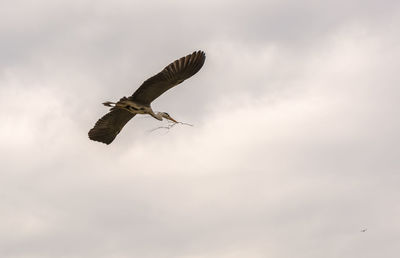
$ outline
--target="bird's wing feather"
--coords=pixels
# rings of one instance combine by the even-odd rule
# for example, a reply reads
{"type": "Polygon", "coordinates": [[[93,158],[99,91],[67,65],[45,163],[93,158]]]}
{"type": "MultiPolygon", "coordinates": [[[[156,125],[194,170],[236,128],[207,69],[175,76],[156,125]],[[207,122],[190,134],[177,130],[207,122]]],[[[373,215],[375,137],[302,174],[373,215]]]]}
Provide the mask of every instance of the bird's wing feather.
{"type": "Polygon", "coordinates": [[[200,70],[203,65],[205,61],[205,53],[202,51],[197,51],[192,53],[173,62],[164,68],[161,72],[146,80],[134,93],[130,98],[132,100],[149,106],[151,102],[162,94],[169,89],[175,86],[194,75],[200,70]]]}
{"type": "Polygon", "coordinates": [[[108,113],[98,120],[93,128],[89,131],[88,135],[91,140],[98,141],[106,144],[110,144],[115,138],[129,120],[135,116],[135,114],[129,112],[123,109],[114,109],[108,113]]]}

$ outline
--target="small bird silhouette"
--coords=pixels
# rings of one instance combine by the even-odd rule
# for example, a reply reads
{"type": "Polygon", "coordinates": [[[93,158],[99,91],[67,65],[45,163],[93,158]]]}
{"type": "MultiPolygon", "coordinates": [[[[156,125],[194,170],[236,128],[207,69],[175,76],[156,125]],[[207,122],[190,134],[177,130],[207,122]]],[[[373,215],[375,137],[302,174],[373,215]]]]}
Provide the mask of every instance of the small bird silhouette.
{"type": "Polygon", "coordinates": [[[360,232],[366,232],[367,230],[367,228],[363,228],[363,230],[362,228],[360,232]]]}

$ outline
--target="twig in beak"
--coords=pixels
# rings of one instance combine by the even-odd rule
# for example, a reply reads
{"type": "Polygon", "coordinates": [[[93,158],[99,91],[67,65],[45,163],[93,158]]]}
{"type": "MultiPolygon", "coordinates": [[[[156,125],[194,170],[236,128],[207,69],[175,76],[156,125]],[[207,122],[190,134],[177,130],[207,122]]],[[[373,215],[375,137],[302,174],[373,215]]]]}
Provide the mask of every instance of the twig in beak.
{"type": "Polygon", "coordinates": [[[175,120],[173,121],[169,119],[170,122],[165,126],[161,126],[150,130],[148,131],[151,132],[155,131],[159,129],[164,129],[168,130],[167,132],[173,127],[177,124],[180,124],[189,126],[193,127],[194,125],[187,123],[176,121],[175,120]]]}

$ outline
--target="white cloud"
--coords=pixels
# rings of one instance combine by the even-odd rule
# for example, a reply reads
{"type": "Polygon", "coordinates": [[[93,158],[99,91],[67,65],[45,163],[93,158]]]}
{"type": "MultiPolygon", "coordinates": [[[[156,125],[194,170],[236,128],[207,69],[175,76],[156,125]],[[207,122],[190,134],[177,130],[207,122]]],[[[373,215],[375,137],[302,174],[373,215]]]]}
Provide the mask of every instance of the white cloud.
{"type": "Polygon", "coordinates": [[[1,183],[0,251],[4,257],[186,257],[379,257],[397,257],[399,225],[398,190],[399,151],[398,90],[397,70],[399,57],[398,36],[392,32],[399,19],[392,15],[400,10],[393,1],[387,9],[371,0],[360,8],[353,2],[350,9],[308,1],[299,9],[296,3],[257,2],[251,3],[206,2],[201,7],[177,1],[170,5],[153,1],[139,6],[122,1],[117,3],[45,5],[35,9],[41,16],[32,15],[16,21],[11,1],[7,17],[10,25],[0,27],[10,35],[18,35],[7,39],[7,59],[1,61],[0,84],[0,113],[3,123],[0,127],[1,183]],[[194,123],[194,127],[176,126],[166,134],[162,131],[147,133],[160,122],[136,116],[110,146],[88,141],[87,132],[106,110],[100,103],[130,94],[139,83],[174,59],[198,48],[205,48],[208,58],[203,69],[181,87],[170,91],[154,103],[155,110],[166,110],[180,120],[194,123]],[[29,24],[34,33],[24,33],[22,28],[29,24]],[[275,16],[262,16],[266,4],[269,12],[275,16]],[[25,38],[22,46],[17,38],[25,38]],[[367,233],[358,232],[367,226],[367,233]],[[314,28],[304,31],[311,23],[314,28]]]}

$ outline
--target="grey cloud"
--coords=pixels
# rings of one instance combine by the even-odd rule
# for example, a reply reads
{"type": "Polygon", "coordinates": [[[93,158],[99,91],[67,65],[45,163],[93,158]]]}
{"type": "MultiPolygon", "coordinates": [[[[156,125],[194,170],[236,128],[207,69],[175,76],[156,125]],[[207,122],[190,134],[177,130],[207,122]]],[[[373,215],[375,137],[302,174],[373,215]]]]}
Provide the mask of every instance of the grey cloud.
{"type": "Polygon", "coordinates": [[[40,1],[32,6],[28,1],[8,1],[5,8],[0,8],[2,44],[0,66],[0,116],[3,122],[0,128],[0,193],[2,204],[0,211],[0,254],[5,257],[186,257],[397,257],[399,234],[398,181],[399,160],[398,83],[399,38],[397,34],[399,6],[396,1],[362,1],[326,3],[311,1],[204,1],[200,4],[186,1],[107,2],[73,1],[64,2],[40,1]],[[100,103],[131,94],[140,83],[175,59],[197,49],[204,49],[207,54],[206,64],[196,76],[164,95],[154,103],[154,109],[168,111],[180,120],[195,123],[194,127],[175,127],[169,131],[147,132],[161,123],[139,116],[127,125],[112,145],[108,146],[89,141],[86,133],[106,110],[100,103]],[[358,232],[367,226],[367,233],[358,232]]]}

